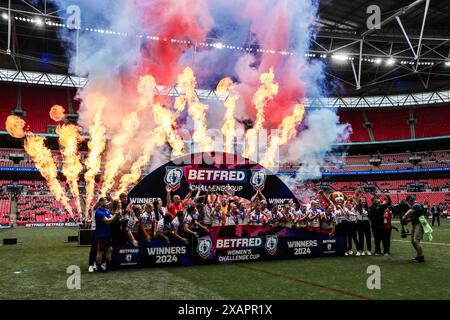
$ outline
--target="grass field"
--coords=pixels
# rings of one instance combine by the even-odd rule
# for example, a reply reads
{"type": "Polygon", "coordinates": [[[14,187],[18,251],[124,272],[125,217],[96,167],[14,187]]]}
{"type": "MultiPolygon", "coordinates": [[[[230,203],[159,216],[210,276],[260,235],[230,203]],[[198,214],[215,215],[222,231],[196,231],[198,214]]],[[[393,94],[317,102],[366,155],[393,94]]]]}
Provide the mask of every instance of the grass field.
{"type": "Polygon", "coordinates": [[[393,232],[392,255],[388,257],[349,257],[308,259],[187,267],[172,267],[110,272],[106,274],[91,274],[87,272],[87,260],[89,248],[78,247],[76,243],[67,243],[67,236],[77,234],[77,230],[68,228],[26,229],[0,230],[0,240],[6,237],[17,237],[21,245],[0,247],[0,299],[217,299],[432,299],[450,299],[450,222],[445,221],[440,227],[435,227],[433,242],[424,241],[423,246],[427,262],[423,264],[412,264],[408,260],[414,256],[414,252],[408,240],[400,238],[397,232],[393,232]],[[80,290],[68,290],[66,284],[67,276],[66,269],[69,265],[79,265],[82,270],[80,290]],[[381,290],[367,290],[366,281],[369,276],[366,272],[368,265],[378,265],[381,269],[381,290]],[[26,272],[14,273],[25,268],[26,272]]]}

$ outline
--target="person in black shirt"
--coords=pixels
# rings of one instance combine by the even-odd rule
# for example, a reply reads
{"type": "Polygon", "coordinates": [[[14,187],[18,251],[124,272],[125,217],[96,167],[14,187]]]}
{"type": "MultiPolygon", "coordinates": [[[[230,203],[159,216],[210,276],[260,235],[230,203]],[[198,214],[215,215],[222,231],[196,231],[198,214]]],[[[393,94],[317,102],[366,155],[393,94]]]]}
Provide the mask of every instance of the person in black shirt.
{"type": "Polygon", "coordinates": [[[432,226],[434,226],[435,220],[436,218],[437,220],[438,226],[440,226],[440,209],[438,205],[434,205],[431,209],[432,217],[432,226]]]}
{"type": "Polygon", "coordinates": [[[381,243],[383,243],[384,254],[388,256],[387,245],[386,232],[384,224],[384,213],[387,208],[391,205],[391,199],[387,194],[386,196],[387,200],[381,203],[379,198],[375,195],[372,199],[372,204],[369,210],[369,218],[372,228],[372,232],[374,237],[375,247],[375,255],[381,255],[381,243]]]}
{"type": "Polygon", "coordinates": [[[423,238],[424,232],[422,225],[419,220],[421,216],[425,215],[425,211],[424,207],[420,203],[416,203],[415,200],[416,200],[414,195],[408,195],[406,198],[406,202],[410,208],[402,218],[402,223],[406,223],[407,219],[411,219],[412,227],[412,231],[411,233],[412,237],[411,242],[413,246],[417,253],[417,256],[410,261],[417,263],[421,263],[425,262],[422,248],[420,242],[423,238]]]}
{"type": "Polygon", "coordinates": [[[127,227],[130,214],[128,213],[131,209],[129,205],[127,196],[124,192],[119,195],[119,201],[121,206],[121,210],[120,215],[117,220],[114,221],[111,225],[111,234],[112,242],[113,246],[120,244],[126,243],[128,240],[128,234],[127,227]]]}

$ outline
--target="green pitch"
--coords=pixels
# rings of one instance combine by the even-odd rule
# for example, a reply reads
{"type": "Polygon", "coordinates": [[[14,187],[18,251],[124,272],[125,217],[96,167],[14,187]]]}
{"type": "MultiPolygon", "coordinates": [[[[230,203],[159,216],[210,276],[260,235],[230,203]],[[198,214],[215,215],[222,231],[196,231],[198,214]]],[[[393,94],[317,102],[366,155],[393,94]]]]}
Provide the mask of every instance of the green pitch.
{"type": "Polygon", "coordinates": [[[415,255],[408,239],[401,239],[394,230],[390,256],[322,258],[205,266],[155,268],[112,272],[105,274],[92,274],[87,272],[88,247],[78,247],[76,243],[67,243],[67,236],[77,234],[77,230],[68,228],[26,229],[0,230],[0,240],[9,237],[17,237],[22,244],[0,247],[0,299],[450,299],[450,222],[444,221],[440,227],[434,227],[434,237],[433,242],[424,241],[423,246],[427,262],[423,264],[413,264],[408,261],[415,255]],[[79,265],[82,271],[80,290],[68,290],[66,284],[67,276],[66,269],[69,265],[79,265]],[[369,290],[366,285],[367,275],[367,267],[371,265],[378,265],[381,270],[381,290],[369,290]]]}

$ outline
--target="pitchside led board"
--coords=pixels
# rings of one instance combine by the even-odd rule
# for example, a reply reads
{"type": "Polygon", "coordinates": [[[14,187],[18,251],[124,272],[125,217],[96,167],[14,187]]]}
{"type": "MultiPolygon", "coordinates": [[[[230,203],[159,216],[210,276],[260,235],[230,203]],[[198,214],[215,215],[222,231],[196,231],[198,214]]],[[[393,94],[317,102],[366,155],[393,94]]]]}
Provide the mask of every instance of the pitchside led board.
{"type": "MultiPolygon", "coordinates": [[[[209,233],[200,233],[198,239],[181,234],[190,240],[187,246],[173,237],[170,245],[159,239],[153,239],[149,242],[142,240],[137,248],[129,243],[115,246],[113,252],[113,267],[118,268],[135,268],[168,265],[190,265],[214,263],[223,263],[277,259],[335,256],[344,254],[343,238],[339,237],[331,237],[318,232],[301,231],[293,228],[246,225],[218,226],[209,228],[209,233]]],[[[176,194],[184,198],[191,184],[195,188],[201,187],[204,195],[208,187],[222,195],[224,189],[232,190],[235,195],[249,200],[259,189],[266,198],[270,206],[283,204],[284,200],[291,199],[298,205],[298,201],[289,188],[275,175],[260,165],[234,155],[222,153],[201,153],[190,155],[170,162],[153,171],[131,190],[129,197],[130,201],[137,204],[153,202],[155,198],[161,198],[165,206],[167,186],[172,190],[172,196],[176,194]]]]}

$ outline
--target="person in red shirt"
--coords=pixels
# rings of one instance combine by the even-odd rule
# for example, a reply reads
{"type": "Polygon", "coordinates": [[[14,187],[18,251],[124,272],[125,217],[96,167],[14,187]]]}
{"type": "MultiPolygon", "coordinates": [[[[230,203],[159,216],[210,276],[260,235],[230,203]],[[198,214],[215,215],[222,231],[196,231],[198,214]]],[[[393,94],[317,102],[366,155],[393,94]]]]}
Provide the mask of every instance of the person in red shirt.
{"type": "Polygon", "coordinates": [[[391,220],[392,214],[389,208],[385,210],[384,215],[384,224],[386,235],[386,246],[384,255],[386,256],[390,254],[390,245],[391,241],[392,225],[391,220]]]}
{"type": "Polygon", "coordinates": [[[179,211],[184,211],[186,203],[190,198],[192,194],[193,190],[192,186],[189,186],[189,191],[185,198],[182,201],[179,195],[174,195],[172,200],[171,193],[171,192],[170,188],[166,188],[167,194],[167,209],[174,219],[176,218],[176,213],[179,211]]]}

